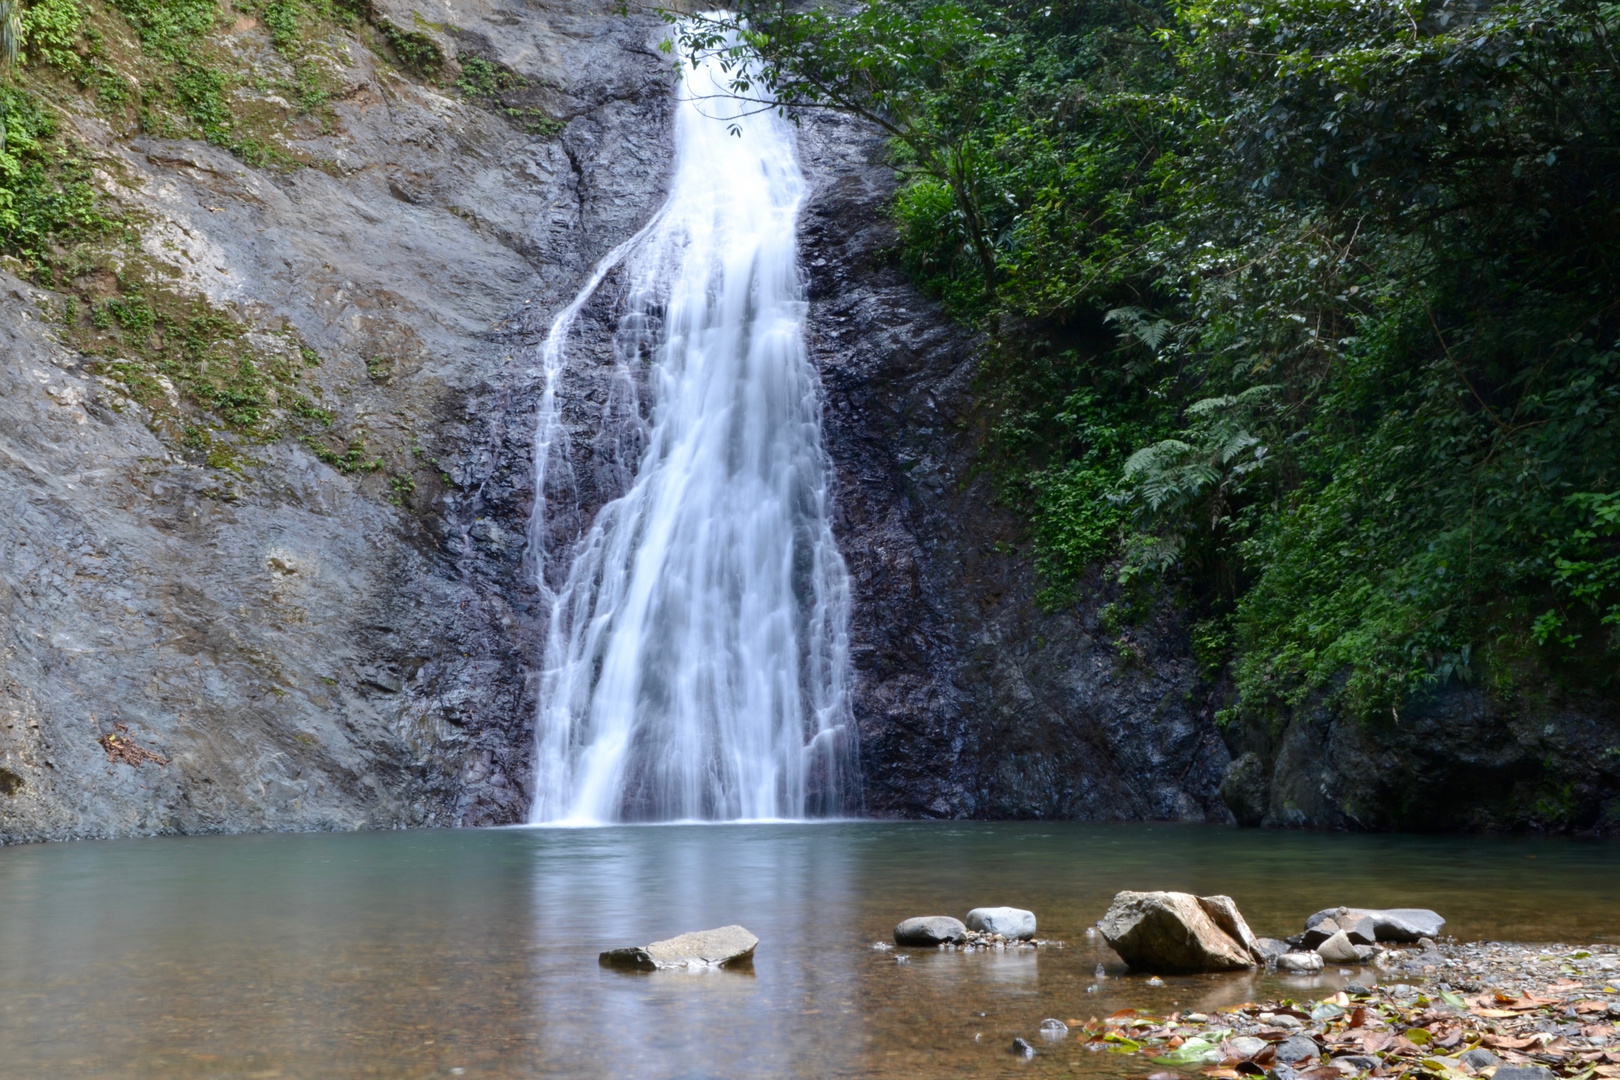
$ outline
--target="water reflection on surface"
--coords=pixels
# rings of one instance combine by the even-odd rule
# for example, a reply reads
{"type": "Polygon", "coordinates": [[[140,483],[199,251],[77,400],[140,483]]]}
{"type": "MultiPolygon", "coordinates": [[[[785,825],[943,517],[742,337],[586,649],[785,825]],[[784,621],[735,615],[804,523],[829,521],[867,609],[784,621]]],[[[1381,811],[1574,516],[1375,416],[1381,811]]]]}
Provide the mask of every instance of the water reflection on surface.
{"type": "Polygon", "coordinates": [[[572,1077],[701,1078],[1146,1075],[1140,1061],[1037,1040],[1041,1018],[1080,1019],[1125,1007],[1203,1009],[1267,995],[1320,996],[1348,979],[1336,968],[1316,979],[1197,975],[1150,988],[1084,935],[1118,888],[1171,888],[1232,894],[1259,933],[1286,934],[1317,908],[1342,903],[1436,907],[1459,937],[1581,942],[1620,940],[1620,846],[1599,843],[1297,834],[1143,825],[853,823],[185,838],[0,849],[0,1077],[572,1077]],[[1066,949],[1002,954],[874,951],[901,917],[1006,903],[1036,910],[1043,935],[1065,939],[1066,949]],[[752,972],[633,974],[598,968],[598,950],[737,921],[762,938],[752,972]],[[1037,1043],[1043,1053],[1027,1064],[1007,1052],[1015,1034],[1037,1043]]]}

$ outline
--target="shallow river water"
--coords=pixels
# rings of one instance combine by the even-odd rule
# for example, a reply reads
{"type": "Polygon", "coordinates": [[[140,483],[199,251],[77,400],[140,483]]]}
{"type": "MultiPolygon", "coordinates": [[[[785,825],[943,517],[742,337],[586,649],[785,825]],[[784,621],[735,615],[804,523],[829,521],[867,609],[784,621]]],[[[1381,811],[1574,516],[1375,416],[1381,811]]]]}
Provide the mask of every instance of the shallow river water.
{"type": "Polygon", "coordinates": [[[1143,1058],[1119,1058],[1037,1038],[1041,1019],[1099,1017],[1121,1007],[1201,1009],[1263,996],[1321,997],[1349,979],[1336,969],[1313,981],[1247,976],[1187,976],[1151,988],[1084,936],[1119,888],[1232,894],[1258,934],[1289,934],[1316,908],[1339,904],[1435,907],[1457,937],[1586,943],[1620,941],[1620,845],[1594,842],[1300,834],[1165,825],[853,823],[488,830],[159,839],[0,848],[0,1077],[281,1078],[571,1077],[670,1080],[867,1077],[1144,1076],[1143,1058]],[[1042,936],[1064,939],[1066,948],[1001,954],[877,951],[899,918],[1000,903],[1034,909],[1042,936]],[[598,968],[599,950],[735,922],[761,937],[752,972],[627,974],[598,968]],[[1008,1052],[1015,1034],[1041,1047],[1030,1063],[1008,1052]]]}

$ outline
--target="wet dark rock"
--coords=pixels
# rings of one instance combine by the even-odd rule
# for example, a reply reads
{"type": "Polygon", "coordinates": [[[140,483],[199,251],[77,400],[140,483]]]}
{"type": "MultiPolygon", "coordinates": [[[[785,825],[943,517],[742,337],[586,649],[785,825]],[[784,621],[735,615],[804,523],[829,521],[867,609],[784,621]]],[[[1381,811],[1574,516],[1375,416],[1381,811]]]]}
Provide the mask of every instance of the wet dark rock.
{"type": "Polygon", "coordinates": [[[1026,1059],[1032,1058],[1036,1056],[1037,1052],[1033,1045],[1021,1037],[1015,1037],[1012,1043],[1011,1050],[1013,1054],[1026,1059]]]}
{"type": "Polygon", "coordinates": [[[913,946],[929,946],[963,941],[967,935],[967,928],[961,921],[949,916],[923,916],[908,918],[897,925],[894,934],[895,944],[913,946]]]}
{"type": "Polygon", "coordinates": [[[1610,832],[1620,824],[1620,759],[1604,752],[1620,741],[1620,712],[1612,699],[1569,696],[1536,688],[1502,699],[1480,685],[1454,680],[1419,694],[1401,708],[1398,721],[1370,722],[1344,709],[1308,701],[1283,719],[1280,729],[1272,717],[1225,729],[1236,760],[1254,752],[1267,779],[1263,823],[1268,826],[1404,831],[1564,830],[1610,832]]]}
{"type": "Polygon", "coordinates": [[[1258,752],[1248,751],[1234,759],[1227,769],[1221,782],[1220,791],[1223,800],[1234,816],[1238,824],[1244,826],[1257,826],[1261,824],[1268,808],[1271,776],[1264,759],[1258,752]]]}

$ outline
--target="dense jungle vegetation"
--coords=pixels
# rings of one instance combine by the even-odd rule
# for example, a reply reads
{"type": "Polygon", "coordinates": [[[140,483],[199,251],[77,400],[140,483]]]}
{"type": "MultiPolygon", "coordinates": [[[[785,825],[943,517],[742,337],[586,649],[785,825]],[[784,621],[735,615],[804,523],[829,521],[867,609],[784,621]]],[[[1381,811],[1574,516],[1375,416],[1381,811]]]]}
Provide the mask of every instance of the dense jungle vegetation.
{"type": "Polygon", "coordinates": [[[1047,4],[874,0],[851,15],[762,1],[686,27],[686,47],[729,55],[737,88],[799,107],[832,107],[860,114],[888,134],[905,180],[894,205],[906,267],[956,315],[986,328],[984,380],[1009,495],[1028,510],[1047,601],[1062,604],[1099,562],[1126,587],[1174,587],[1198,612],[1193,645],[1209,671],[1230,670],[1238,712],[1272,717],[1310,697],[1389,718],[1415,695],[1449,680],[1480,680],[1504,697],[1529,680],[1610,695],[1620,655],[1620,57],[1620,5],[1589,0],[1079,0],[1047,4]]]}

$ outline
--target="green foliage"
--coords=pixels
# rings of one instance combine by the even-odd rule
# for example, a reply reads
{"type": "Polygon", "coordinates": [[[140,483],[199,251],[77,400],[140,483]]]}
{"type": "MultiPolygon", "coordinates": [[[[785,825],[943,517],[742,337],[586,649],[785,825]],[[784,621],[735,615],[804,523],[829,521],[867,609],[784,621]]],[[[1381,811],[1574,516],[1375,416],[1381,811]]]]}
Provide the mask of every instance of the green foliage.
{"type": "Polygon", "coordinates": [[[443,53],[428,35],[418,30],[407,30],[386,19],[382,19],[375,24],[402,65],[425,78],[434,79],[441,73],[444,63],[443,53]]]}
{"type": "Polygon", "coordinates": [[[8,136],[0,152],[0,251],[14,255],[29,265],[37,265],[46,255],[53,242],[67,237],[96,233],[110,224],[97,210],[87,169],[61,140],[55,119],[38,96],[0,83],[0,117],[8,136]]]}
{"type": "Polygon", "coordinates": [[[1013,500],[1029,512],[1047,602],[1059,603],[1090,564],[1112,560],[1122,581],[1166,577],[1205,618],[1200,654],[1229,659],[1243,710],[1267,716],[1323,693],[1366,715],[1398,713],[1407,698],[1450,680],[1480,679],[1499,689],[1527,662],[1571,686],[1613,693],[1620,641],[1620,153],[1619,6],[1594,0],[1508,0],[1489,6],[1445,0],[1199,0],[1172,9],[1120,0],[1090,0],[1060,8],[874,0],[849,17],[769,2],[681,25],[682,45],[728,58],[737,91],[774,94],[789,110],[831,106],[863,116],[889,135],[905,179],[894,204],[904,266],[954,313],[991,331],[982,380],[995,419],[992,449],[1013,500]]]}
{"type": "Polygon", "coordinates": [[[363,432],[357,432],[343,450],[334,449],[312,435],[303,436],[303,442],[319,460],[346,475],[358,472],[378,472],[384,465],[382,458],[367,458],[368,450],[363,432]]]}
{"type": "Polygon", "coordinates": [[[36,0],[23,10],[20,21],[21,37],[26,40],[28,57],[70,71],[79,69],[80,58],[76,50],[85,17],[84,8],[75,0],[36,0]]]}
{"type": "Polygon", "coordinates": [[[170,62],[181,63],[192,60],[196,45],[215,25],[220,16],[217,0],[110,0],[112,6],[121,12],[135,30],[144,50],[170,62]]]}

